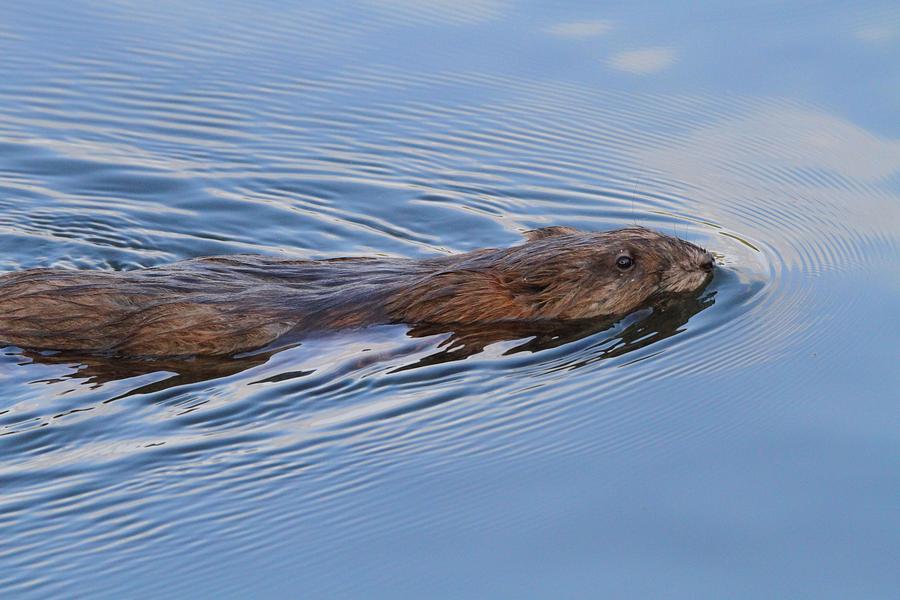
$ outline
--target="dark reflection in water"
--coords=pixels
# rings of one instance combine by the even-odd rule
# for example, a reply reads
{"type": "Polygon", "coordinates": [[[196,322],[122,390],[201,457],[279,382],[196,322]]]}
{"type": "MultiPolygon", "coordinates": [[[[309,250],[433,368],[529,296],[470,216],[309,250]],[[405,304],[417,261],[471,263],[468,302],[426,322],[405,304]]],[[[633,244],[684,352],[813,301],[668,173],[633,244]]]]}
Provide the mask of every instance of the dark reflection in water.
{"type": "Polygon", "coordinates": [[[101,355],[81,355],[74,353],[45,353],[26,350],[7,354],[29,359],[19,364],[37,363],[69,367],[73,372],[62,374],[60,379],[70,379],[86,386],[99,386],[105,383],[153,373],[171,374],[168,378],[130,390],[127,395],[148,393],[182,385],[230,376],[265,363],[276,351],[262,352],[242,357],[208,357],[144,359],[101,355]]]}
{"type": "MultiPolygon", "coordinates": [[[[520,352],[536,352],[557,347],[590,336],[594,336],[612,328],[619,320],[615,318],[568,322],[505,323],[467,326],[454,328],[448,337],[438,344],[440,350],[398,370],[402,370],[464,359],[483,351],[486,346],[500,342],[521,341],[504,350],[503,355],[511,355],[520,352]]],[[[593,360],[617,357],[645,347],[679,333],[691,317],[714,304],[714,293],[665,298],[634,316],[623,330],[617,331],[608,337],[600,336],[595,345],[604,348],[593,360]]],[[[409,331],[410,336],[423,337],[444,333],[446,329],[430,325],[419,325],[409,331]]]]}
{"type": "Polygon", "coordinates": [[[39,0],[4,4],[0,13],[0,272],[32,267],[126,270],[200,256],[247,253],[286,258],[367,256],[415,258],[518,243],[521,231],[556,224],[601,231],[638,224],[683,237],[715,252],[722,266],[704,293],[648,308],[615,322],[438,330],[389,326],[346,331],[228,360],[146,361],[36,354],[7,348],[0,358],[0,594],[13,597],[594,598],[893,598],[900,587],[897,572],[898,345],[900,224],[900,9],[895,2],[698,3],[475,0],[222,1],[160,2],[39,0]]]}
{"type": "MultiPolygon", "coordinates": [[[[265,350],[234,357],[155,358],[150,359],[103,355],[86,355],[69,352],[58,353],[29,351],[7,352],[7,356],[20,356],[28,360],[19,364],[39,363],[69,367],[71,372],[60,375],[59,379],[70,379],[83,385],[98,386],[104,383],[155,373],[168,374],[166,378],[133,389],[107,401],[112,401],[135,394],[146,394],[184,385],[231,376],[264,364],[278,351],[283,351],[286,346],[280,345],[277,349],[265,350]]],[[[419,325],[407,330],[410,337],[444,337],[436,346],[439,350],[413,363],[396,368],[395,372],[464,359],[483,351],[490,344],[519,341],[504,351],[504,355],[550,349],[610,330],[619,322],[619,318],[574,321],[514,322],[459,326],[448,330],[447,326],[419,325]]],[[[629,324],[622,331],[617,330],[609,336],[599,336],[594,344],[604,349],[590,361],[621,356],[679,333],[691,317],[714,304],[714,292],[691,295],[687,294],[662,299],[627,320],[629,324]]],[[[312,374],[315,370],[301,370],[271,377],[254,383],[276,382],[312,374]]]]}

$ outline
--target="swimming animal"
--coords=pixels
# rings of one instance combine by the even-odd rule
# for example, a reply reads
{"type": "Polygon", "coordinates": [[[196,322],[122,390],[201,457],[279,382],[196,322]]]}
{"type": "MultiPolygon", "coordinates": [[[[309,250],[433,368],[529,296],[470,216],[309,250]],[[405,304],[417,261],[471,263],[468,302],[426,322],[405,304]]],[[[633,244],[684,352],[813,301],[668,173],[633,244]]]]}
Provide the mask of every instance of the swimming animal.
{"type": "Polygon", "coordinates": [[[507,248],[493,248],[423,259],[358,257],[318,260],[297,260],[258,255],[215,256],[186,260],[169,265],[126,271],[96,271],[61,269],[32,269],[0,276],[0,342],[29,349],[154,357],[233,355],[261,348],[290,333],[297,334],[392,323],[451,328],[483,323],[561,322],[624,315],[661,297],[700,290],[711,278],[715,263],[713,255],[695,244],[641,227],[591,233],[567,227],[549,227],[528,231],[523,244],[507,248]]]}

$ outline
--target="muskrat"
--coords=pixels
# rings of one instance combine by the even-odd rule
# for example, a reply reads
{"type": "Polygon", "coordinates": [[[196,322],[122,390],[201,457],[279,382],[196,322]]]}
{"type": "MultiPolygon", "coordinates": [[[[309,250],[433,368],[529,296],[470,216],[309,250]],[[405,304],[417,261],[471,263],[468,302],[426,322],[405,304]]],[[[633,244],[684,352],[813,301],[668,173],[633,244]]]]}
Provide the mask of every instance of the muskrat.
{"type": "Polygon", "coordinates": [[[255,255],[216,256],[186,260],[169,265],[121,272],[56,269],[34,269],[0,276],[0,341],[25,348],[154,357],[198,355],[233,355],[261,348],[288,334],[396,323],[437,327],[482,323],[584,320],[626,314],[656,298],[700,289],[710,280],[715,261],[709,252],[689,242],[640,227],[604,232],[586,232],[566,227],[549,227],[526,232],[526,242],[517,246],[421,259],[359,257],[316,260],[294,260],[255,255]]]}

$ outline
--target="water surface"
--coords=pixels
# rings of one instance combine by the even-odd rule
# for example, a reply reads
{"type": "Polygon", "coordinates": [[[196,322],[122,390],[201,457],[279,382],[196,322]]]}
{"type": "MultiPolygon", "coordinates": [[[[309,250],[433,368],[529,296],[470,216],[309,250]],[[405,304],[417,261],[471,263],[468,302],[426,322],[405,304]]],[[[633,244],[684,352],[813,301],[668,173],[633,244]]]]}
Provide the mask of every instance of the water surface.
{"type": "Polygon", "coordinates": [[[898,588],[898,357],[900,225],[900,11],[892,2],[700,3],[538,3],[512,0],[301,2],[43,2],[8,3],[0,15],[0,270],[38,266],[125,270],[203,255],[249,252],[296,257],[375,255],[417,257],[519,243],[523,230],[553,224],[600,230],[638,224],[679,235],[715,251],[722,265],[708,289],[689,301],[562,337],[507,339],[471,356],[455,355],[446,335],[386,326],[307,339],[297,346],[233,360],[143,363],[45,356],[10,347],[0,356],[0,590],[13,597],[295,596],[309,598],[894,597],[898,588]]]}

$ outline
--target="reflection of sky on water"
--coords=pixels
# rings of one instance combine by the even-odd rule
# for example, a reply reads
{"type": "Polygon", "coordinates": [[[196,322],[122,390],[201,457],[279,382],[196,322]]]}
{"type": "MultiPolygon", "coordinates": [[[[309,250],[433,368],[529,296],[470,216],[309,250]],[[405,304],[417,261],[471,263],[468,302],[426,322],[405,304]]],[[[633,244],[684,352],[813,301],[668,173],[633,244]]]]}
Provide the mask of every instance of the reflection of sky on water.
{"type": "Polygon", "coordinates": [[[677,59],[677,53],[672,48],[647,48],[645,49],[622,51],[613,55],[609,62],[610,66],[619,70],[639,74],[648,74],[663,70],[675,63],[677,59]]]}
{"type": "Polygon", "coordinates": [[[153,61],[153,53],[129,54],[129,38],[153,49],[163,58],[182,44],[190,50],[183,59],[238,73],[257,58],[290,50],[306,71],[331,70],[372,61],[432,73],[447,69],[530,76],[548,74],[592,87],[661,92],[690,88],[702,94],[729,93],[760,94],[812,102],[866,126],[896,133],[895,107],[900,103],[900,70],[883,67],[900,59],[900,9],[892,2],[868,3],[863,7],[832,3],[754,4],[738,5],[728,2],[697,2],[688,7],[673,2],[627,3],[543,3],[490,0],[416,2],[412,0],[360,0],[334,11],[328,3],[314,2],[261,9],[233,7],[213,21],[209,17],[218,2],[167,3],[165,12],[127,3],[71,4],[79,29],[35,46],[26,42],[36,28],[63,27],[58,19],[71,16],[55,7],[43,23],[27,11],[8,10],[0,30],[25,39],[25,45],[8,36],[0,36],[0,43],[17,53],[54,52],[71,59],[91,56],[89,40],[101,52],[115,51],[126,57],[121,66],[126,69],[131,61],[153,61]],[[636,73],[656,73],[661,79],[628,77],[636,73]],[[116,20],[116,30],[100,27],[102,21],[116,20]],[[298,28],[308,41],[297,45],[298,28]],[[428,52],[408,52],[425,46],[428,52]],[[226,55],[233,64],[219,62],[226,55]],[[172,35],[181,39],[173,46],[172,35]]]}
{"type": "Polygon", "coordinates": [[[433,339],[407,338],[400,327],[304,343],[241,371],[165,389],[165,371],[82,386],[70,367],[0,358],[0,376],[10,411],[2,414],[4,454],[2,521],[0,579],[49,580],[51,586],[162,595],[187,590],[275,597],[290,589],[360,597],[509,596],[616,595],[873,597],[897,589],[889,557],[894,523],[895,369],[900,161],[898,10],[896,3],[684,3],[360,0],[353,2],[122,2],[17,3],[0,16],[0,238],[3,269],[51,263],[84,267],[135,267],[197,254],[236,252],[411,255],[517,243],[526,227],[562,223],[600,229],[639,222],[709,244],[726,264],[714,282],[715,304],[679,325],[679,334],[617,358],[591,335],[553,349],[503,356],[504,342],[457,363],[397,371],[436,352],[433,339]]]}
{"type": "Polygon", "coordinates": [[[363,5],[367,4],[391,18],[391,22],[403,25],[469,25],[492,21],[499,18],[506,18],[516,6],[513,0],[363,0],[363,5]]]}
{"type": "Polygon", "coordinates": [[[601,36],[606,34],[613,28],[613,24],[604,20],[595,20],[593,21],[582,21],[564,22],[551,25],[546,28],[547,33],[566,38],[582,39],[601,36]]]}

